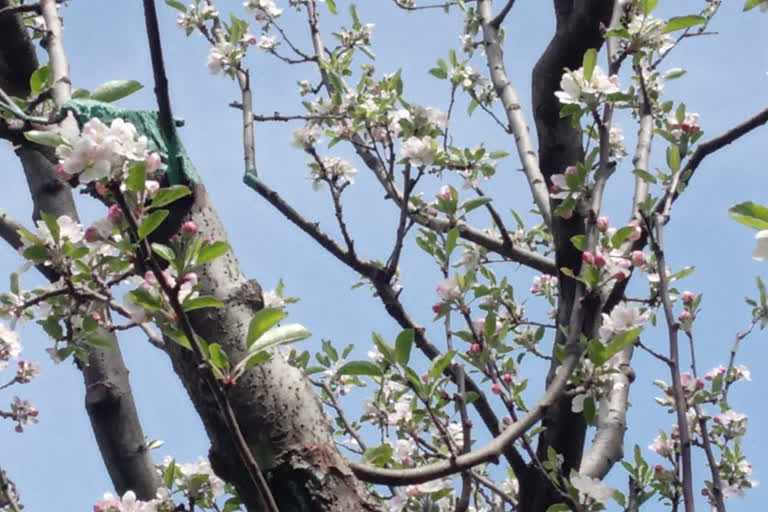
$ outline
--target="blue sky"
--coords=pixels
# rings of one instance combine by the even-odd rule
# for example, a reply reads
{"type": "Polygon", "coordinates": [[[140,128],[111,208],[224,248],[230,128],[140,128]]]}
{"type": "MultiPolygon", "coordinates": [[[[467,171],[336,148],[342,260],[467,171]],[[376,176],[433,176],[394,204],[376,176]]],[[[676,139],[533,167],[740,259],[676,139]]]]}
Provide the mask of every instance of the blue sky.
{"type": "MultiPolygon", "coordinates": [[[[205,64],[207,45],[199,36],[186,37],[174,24],[174,10],[158,5],[174,111],[187,121],[181,135],[229,232],[230,240],[247,275],[268,289],[284,278],[287,293],[302,300],[290,307],[291,319],[307,326],[315,335],[302,346],[317,351],[321,339],[332,339],[339,347],[353,342],[361,359],[369,348],[371,330],[392,339],[399,330],[366,288],[350,291],[357,278],[241,183],[240,113],[226,105],[239,97],[233,82],[209,74],[205,64]]],[[[753,232],[727,218],[727,207],[745,200],[768,203],[764,128],[705,160],[684,196],[677,202],[666,237],[670,263],[675,269],[692,263],[697,270],[681,287],[704,294],[703,313],[694,330],[700,372],[726,361],[736,331],[746,328],[750,314],[742,298],[754,295],[754,275],[766,275],[766,267],[750,259],[753,232]]],[[[22,330],[25,357],[43,363],[43,376],[32,384],[0,392],[0,404],[19,394],[41,409],[40,423],[19,436],[9,423],[0,424],[0,463],[17,483],[29,510],[90,510],[94,501],[110,487],[84,411],[82,377],[69,361],[53,367],[43,351],[49,344],[41,330],[31,327],[22,330]]],[[[768,43],[767,18],[755,11],[743,15],[739,3],[726,3],[711,28],[716,34],[691,39],[671,54],[665,67],[686,67],[688,74],[665,87],[665,97],[687,103],[688,110],[700,112],[706,140],[765,107],[768,100],[768,43]]],[[[74,86],[90,89],[112,79],[139,79],[147,88],[121,102],[128,108],[153,109],[152,79],[141,9],[119,2],[80,0],[64,8],[65,40],[74,86]]],[[[426,72],[460,42],[461,16],[433,13],[406,14],[387,1],[361,0],[358,6],[362,21],[375,23],[373,45],[377,75],[402,69],[408,101],[446,110],[449,87],[426,72]]],[[[206,454],[208,447],[201,426],[165,356],[135,333],[121,338],[145,432],[149,438],[167,442],[156,457],[168,454],[184,461],[206,454]]],[[[303,153],[289,145],[292,125],[256,126],[257,162],[261,178],[333,234],[333,216],[326,196],[312,191],[303,153]]],[[[551,2],[520,0],[507,21],[506,65],[526,112],[530,112],[530,69],[552,34],[551,2]]],[[[349,225],[362,256],[383,259],[393,238],[394,209],[358,161],[358,181],[346,194],[349,225]]],[[[765,360],[764,335],[758,331],[743,344],[737,360],[753,369],[753,382],[734,386],[732,407],[751,416],[745,446],[758,480],[768,482],[768,470],[763,464],[768,448],[758,433],[768,431],[768,414],[762,409],[761,390],[768,382],[760,364],[765,360]]],[[[256,112],[300,113],[296,81],[316,78],[310,66],[289,68],[254,50],[249,57],[256,112]]],[[[648,445],[659,428],[667,428],[674,421],[653,404],[653,378],[669,379],[664,367],[640,353],[634,362],[638,378],[632,390],[627,447],[648,445]]],[[[403,259],[403,300],[413,315],[438,340],[439,329],[430,321],[439,271],[412,243],[403,259]]],[[[500,162],[496,178],[485,186],[500,211],[526,212],[533,206],[515,154],[500,162]]],[[[483,141],[488,149],[510,149],[513,142],[479,111],[467,120],[465,100],[460,98],[451,130],[456,144],[473,146],[483,141]]],[[[20,167],[10,150],[0,151],[4,185],[0,190],[0,206],[30,225],[31,208],[20,167]]],[[[631,199],[631,163],[627,157],[609,185],[604,211],[618,222],[627,218],[631,199]]],[[[762,485],[743,498],[729,501],[730,511],[755,510],[766,497],[762,485]]],[[[285,24],[303,48],[309,47],[304,20],[286,7],[285,24]]],[[[659,16],[693,13],[703,2],[667,0],[659,8],[659,16]]],[[[534,273],[510,266],[495,271],[509,275],[523,297],[534,273]]],[[[23,263],[9,247],[0,245],[0,273],[9,274],[23,263]]],[[[323,28],[349,24],[345,1],[337,0],[340,16],[333,18],[321,7],[323,28]]],[[[104,215],[103,207],[81,197],[81,215],[85,221],[104,215]]],[[[660,349],[667,343],[660,332],[652,331],[643,341],[660,349]]],[[[238,0],[217,3],[222,14],[233,10],[244,17],[238,0]]],[[[663,166],[664,143],[655,139],[653,164],[663,166]]],[[[435,179],[421,188],[428,198],[443,183],[435,179]]],[[[634,129],[627,119],[620,119],[630,146],[634,129]]],[[[610,480],[622,487],[626,478],[617,467],[610,480]]],[[[42,280],[32,273],[25,279],[28,287],[42,280]]],[[[543,305],[530,300],[531,311],[543,311],[543,305]]],[[[533,380],[531,400],[543,385],[533,380]]],[[[697,464],[697,475],[704,475],[705,466],[697,464]]],[[[490,223],[479,217],[480,228],[490,223]]],[[[533,376],[540,368],[525,369],[533,376]]]]}

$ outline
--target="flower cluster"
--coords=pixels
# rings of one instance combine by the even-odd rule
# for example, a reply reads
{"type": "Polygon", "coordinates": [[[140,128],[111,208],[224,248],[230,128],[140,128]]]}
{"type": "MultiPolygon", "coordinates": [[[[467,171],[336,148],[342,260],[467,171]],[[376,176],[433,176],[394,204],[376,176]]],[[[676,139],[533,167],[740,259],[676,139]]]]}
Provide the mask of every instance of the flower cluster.
{"type": "Polygon", "coordinates": [[[93,118],[85,124],[79,136],[73,141],[66,141],[55,149],[60,162],[57,166],[57,173],[64,179],[69,179],[76,175],[82,184],[107,179],[126,179],[129,165],[134,162],[143,162],[146,167],[146,174],[150,175],[160,168],[161,162],[158,154],[149,152],[147,148],[147,139],[145,135],[138,136],[134,125],[119,118],[112,121],[108,128],[98,118],[93,118]]]}
{"type": "Polygon", "coordinates": [[[194,30],[206,21],[217,19],[219,15],[218,11],[211,5],[206,3],[202,5],[196,3],[190,5],[185,12],[180,12],[177,16],[177,24],[186,31],[187,35],[191,34],[194,30]]]}
{"type": "Polygon", "coordinates": [[[324,183],[328,183],[332,186],[341,186],[354,183],[354,177],[358,171],[348,161],[338,157],[322,157],[317,161],[310,162],[311,174],[313,181],[313,190],[320,190],[324,183]]]}
{"type": "Polygon", "coordinates": [[[615,75],[607,76],[599,66],[595,66],[588,81],[584,76],[584,69],[580,68],[574,71],[567,70],[562,76],[560,84],[561,90],[555,92],[556,96],[562,104],[579,104],[584,105],[587,109],[592,109],[602,102],[606,101],[609,95],[617,93],[621,90],[618,79],[615,75]]]}

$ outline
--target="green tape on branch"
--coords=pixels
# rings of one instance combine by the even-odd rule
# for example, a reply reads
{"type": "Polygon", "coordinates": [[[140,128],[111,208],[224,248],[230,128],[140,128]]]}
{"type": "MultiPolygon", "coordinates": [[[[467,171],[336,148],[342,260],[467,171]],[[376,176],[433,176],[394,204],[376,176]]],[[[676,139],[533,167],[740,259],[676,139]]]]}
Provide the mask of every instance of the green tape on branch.
{"type": "MultiPolygon", "coordinates": [[[[181,142],[175,129],[170,139],[164,136],[160,127],[157,112],[151,111],[138,111],[126,109],[104,102],[88,99],[73,99],[62,105],[61,112],[71,111],[78,120],[81,125],[93,118],[97,118],[108,126],[114,119],[119,118],[131,123],[136,127],[137,134],[146,136],[148,149],[159,153],[163,161],[167,166],[166,173],[170,185],[182,184],[191,182],[199,183],[200,179],[193,164],[181,142]]],[[[182,126],[184,121],[176,120],[174,125],[182,126]]]]}

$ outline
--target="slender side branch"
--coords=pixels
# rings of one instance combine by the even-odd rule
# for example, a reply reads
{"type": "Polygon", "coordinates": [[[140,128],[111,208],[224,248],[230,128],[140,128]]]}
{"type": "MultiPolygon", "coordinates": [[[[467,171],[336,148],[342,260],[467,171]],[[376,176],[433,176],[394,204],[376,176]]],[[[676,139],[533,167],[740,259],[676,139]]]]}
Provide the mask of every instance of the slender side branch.
{"type": "MultiPolygon", "coordinates": [[[[519,98],[508,77],[503,60],[503,54],[498,37],[498,28],[493,25],[491,0],[479,0],[477,6],[483,32],[483,40],[491,79],[497,94],[501,100],[511,129],[514,135],[519,157],[525,173],[535,202],[546,225],[551,227],[551,215],[548,190],[542,173],[539,167],[538,159],[530,137],[530,133],[522,111],[519,98]]],[[[511,8],[511,2],[506,6],[511,8]]]]}

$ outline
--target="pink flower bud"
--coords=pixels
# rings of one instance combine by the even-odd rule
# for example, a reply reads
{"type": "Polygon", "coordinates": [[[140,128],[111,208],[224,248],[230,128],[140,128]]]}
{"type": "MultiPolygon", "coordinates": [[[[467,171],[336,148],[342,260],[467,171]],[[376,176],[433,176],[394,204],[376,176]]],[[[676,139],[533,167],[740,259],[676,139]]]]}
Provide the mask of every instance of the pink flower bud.
{"type": "Polygon", "coordinates": [[[508,384],[511,383],[512,379],[512,375],[508,373],[505,373],[502,378],[503,378],[503,381],[508,384]]]}
{"type": "Polygon", "coordinates": [[[185,221],[181,227],[181,231],[182,235],[187,236],[192,236],[197,233],[198,229],[197,224],[193,221],[185,221]]]}
{"type": "Polygon", "coordinates": [[[659,473],[663,471],[663,466],[662,466],[658,464],[654,466],[654,471],[657,473],[659,473]]]}
{"type": "Polygon", "coordinates": [[[594,255],[589,251],[584,251],[582,254],[582,261],[585,263],[590,264],[590,265],[594,263],[594,255]]]}
{"type": "Polygon", "coordinates": [[[644,265],[645,261],[645,257],[643,252],[639,250],[636,250],[631,253],[631,261],[633,266],[638,267],[644,265]]]}
{"type": "Polygon", "coordinates": [[[605,266],[606,262],[605,257],[600,253],[596,253],[594,256],[594,263],[597,267],[601,267],[605,266]]]}
{"type": "Polygon", "coordinates": [[[437,192],[437,197],[440,198],[447,200],[452,200],[452,193],[450,187],[447,185],[445,185],[440,188],[438,194],[437,192]]]}
{"type": "Polygon", "coordinates": [[[108,214],[108,218],[110,222],[114,225],[119,225],[125,217],[124,213],[120,207],[114,204],[109,207],[108,214]]]}
{"type": "Polygon", "coordinates": [[[635,241],[639,240],[642,236],[642,228],[640,227],[638,222],[633,220],[629,222],[629,226],[631,226],[635,228],[633,232],[628,236],[629,240],[634,241],[635,241]]]}
{"type": "Polygon", "coordinates": [[[573,211],[571,210],[567,211],[566,211],[560,214],[560,217],[565,220],[568,220],[572,218],[573,216],[573,211]]]}
{"type": "Polygon", "coordinates": [[[504,416],[502,419],[503,424],[509,426],[507,425],[511,425],[513,422],[512,418],[509,416],[504,416]]]}
{"type": "Polygon", "coordinates": [[[55,165],[56,175],[63,181],[67,181],[71,179],[71,175],[65,171],[61,163],[59,163],[55,165]]]}
{"type": "Polygon", "coordinates": [[[690,312],[686,310],[680,314],[679,319],[680,322],[686,322],[691,320],[692,316],[690,312]]]}
{"type": "Polygon", "coordinates": [[[704,496],[709,496],[709,492],[707,488],[702,488],[701,491],[701,495],[704,496]]]}
{"type": "Polygon", "coordinates": [[[170,240],[174,242],[179,240],[180,236],[177,234],[173,234],[170,238],[170,240]]]}
{"type": "Polygon", "coordinates": [[[152,174],[158,169],[162,162],[161,158],[159,154],[155,152],[149,154],[146,158],[146,175],[152,174]]]}
{"type": "Polygon", "coordinates": [[[92,243],[97,242],[102,238],[98,230],[95,227],[91,226],[85,230],[84,237],[87,243],[92,243]]]}
{"type": "Polygon", "coordinates": [[[684,305],[690,305],[696,297],[696,295],[689,291],[684,291],[681,296],[681,299],[684,305]]]}
{"type": "Polygon", "coordinates": [[[481,353],[482,351],[482,347],[479,343],[475,343],[471,345],[470,349],[470,353],[481,353]]]}
{"type": "Polygon", "coordinates": [[[496,394],[500,394],[502,390],[501,385],[497,382],[493,384],[491,389],[492,393],[496,394]]]}
{"type": "Polygon", "coordinates": [[[576,175],[577,173],[577,167],[575,166],[569,166],[565,169],[564,174],[569,175],[576,175]]]}
{"type": "Polygon", "coordinates": [[[621,271],[616,272],[615,277],[617,281],[622,281],[627,278],[627,274],[623,270],[619,270],[621,271]]]}
{"type": "Polygon", "coordinates": [[[437,303],[432,306],[432,310],[435,314],[439,314],[442,308],[442,304],[441,303],[437,303]]]}
{"type": "Polygon", "coordinates": [[[695,385],[696,389],[700,390],[704,388],[704,381],[702,378],[698,378],[696,379],[696,383],[695,385]]]}
{"type": "Polygon", "coordinates": [[[610,225],[609,217],[605,216],[602,216],[597,219],[596,224],[598,231],[602,232],[602,233],[606,232],[610,225]]]}

